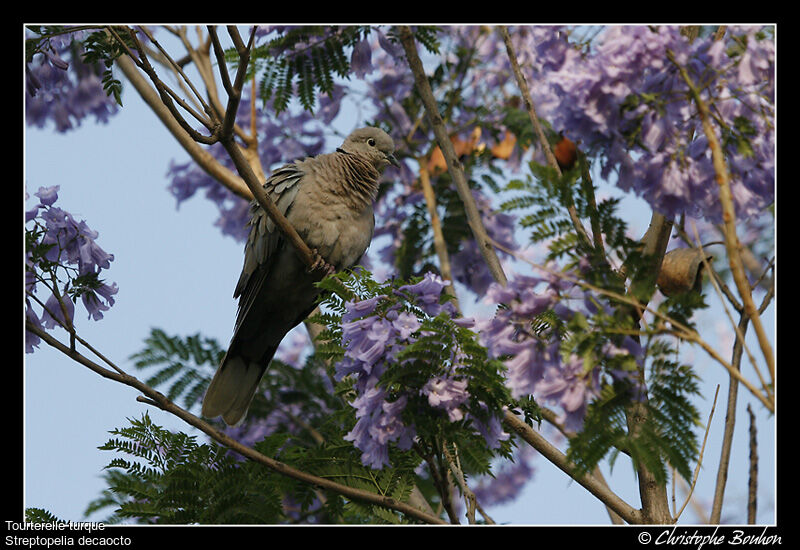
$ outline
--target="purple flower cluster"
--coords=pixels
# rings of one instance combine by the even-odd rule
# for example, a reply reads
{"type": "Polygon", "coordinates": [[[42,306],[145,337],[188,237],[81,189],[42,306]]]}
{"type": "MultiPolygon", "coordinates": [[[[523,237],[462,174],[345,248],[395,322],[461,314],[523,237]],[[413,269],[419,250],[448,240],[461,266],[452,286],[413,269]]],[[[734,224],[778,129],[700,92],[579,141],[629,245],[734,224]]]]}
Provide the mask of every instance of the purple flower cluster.
{"type": "MultiPolygon", "coordinates": [[[[568,321],[578,312],[588,315],[597,310],[592,296],[565,279],[554,275],[548,277],[518,276],[511,279],[505,287],[493,283],[487,293],[487,303],[504,304],[506,308],[498,308],[495,316],[479,325],[482,344],[486,346],[491,358],[503,358],[507,369],[507,383],[514,399],[531,395],[542,401],[560,406],[564,412],[563,421],[568,429],[575,430],[581,428],[588,403],[599,394],[601,369],[597,360],[590,370],[580,356],[562,350],[562,339],[565,335],[555,326],[543,328],[534,326],[532,318],[550,310],[561,320],[568,321]]],[[[637,357],[640,351],[629,338],[622,347],[606,346],[600,354],[604,356],[627,354],[637,357]]],[[[626,372],[611,372],[612,376],[624,377],[626,372]]]]}
{"type": "Polygon", "coordinates": [[[603,155],[603,177],[616,173],[618,186],[642,196],[655,210],[670,215],[684,214],[720,221],[721,210],[710,152],[691,94],[676,64],[686,69],[715,114],[715,120],[732,177],[732,188],[737,215],[744,218],[754,215],[774,201],[774,42],[759,35],[754,28],[728,28],[728,33],[746,42],[746,49],[737,56],[728,55],[730,43],[709,38],[690,41],[675,26],[611,26],[603,33],[595,50],[585,53],[566,47],[535,79],[540,111],[558,129],[564,131],[574,141],[581,140],[583,149],[603,155]]]}
{"type": "MultiPolygon", "coordinates": [[[[298,403],[286,403],[273,410],[265,417],[247,416],[243,423],[233,426],[224,426],[224,433],[246,446],[252,447],[267,437],[289,426],[296,426],[294,418],[303,418],[304,411],[302,406],[298,403]]],[[[238,458],[242,458],[238,453],[230,451],[230,455],[238,458]]]]}
{"type": "MultiPolygon", "coordinates": [[[[42,266],[36,264],[31,250],[26,251],[26,318],[39,328],[48,329],[64,324],[70,327],[74,314],[74,305],[68,294],[76,277],[96,275],[98,280],[102,269],[109,269],[114,256],[105,252],[96,242],[99,233],[89,228],[85,221],[78,221],[68,212],[54,205],[58,197],[59,185],[46,188],[42,187],[34,194],[40,201],[26,212],[26,224],[31,223],[39,236],[36,246],[42,249],[49,247],[42,255],[42,260],[48,262],[50,274],[44,277],[41,272],[42,266]],[[50,291],[39,315],[33,307],[33,296],[38,290],[40,283],[50,291]],[[55,269],[63,268],[71,276],[63,285],[54,289],[56,274],[55,269]]],[[[114,303],[114,296],[118,290],[116,283],[111,284],[101,283],[97,287],[81,289],[80,297],[90,319],[99,320],[114,303]]],[[[31,353],[40,340],[36,335],[26,332],[26,352],[31,353]]]]}
{"type": "MultiPolygon", "coordinates": [[[[451,422],[472,418],[477,429],[494,448],[509,435],[502,432],[499,422],[486,424],[475,418],[462,408],[470,396],[467,387],[467,380],[458,376],[460,365],[459,349],[451,350],[449,373],[434,376],[418,389],[407,388],[403,391],[392,394],[380,384],[381,376],[400,361],[397,354],[419,337],[423,325],[417,315],[401,308],[400,303],[395,303],[380,313],[375,312],[381,301],[392,297],[379,295],[371,298],[346,302],[346,314],[342,317],[342,340],[345,351],[344,357],[335,367],[337,381],[352,375],[357,396],[351,404],[356,410],[357,424],[345,438],[353,443],[362,453],[362,462],[377,470],[388,464],[388,449],[391,442],[401,449],[409,449],[416,436],[416,427],[403,422],[402,415],[411,397],[423,396],[431,408],[443,411],[451,422]]],[[[441,293],[448,283],[435,274],[427,273],[419,283],[400,286],[395,292],[399,296],[410,299],[426,316],[434,317],[444,312],[450,315],[456,313],[451,303],[440,304],[441,293]]]]}
{"type": "Polygon", "coordinates": [[[71,54],[71,43],[73,39],[80,39],[84,33],[78,30],[76,33],[52,37],[44,45],[40,55],[35,55],[32,62],[26,64],[26,89],[25,102],[26,124],[43,128],[50,120],[54,123],[56,131],[65,132],[79,126],[84,119],[91,115],[98,122],[106,123],[112,115],[116,113],[118,107],[115,101],[106,94],[96,68],[82,63],[79,57],[71,54]]]}
{"type": "MultiPolygon", "coordinates": [[[[583,151],[601,157],[604,178],[615,174],[618,187],[644,197],[655,210],[670,215],[686,214],[719,222],[721,211],[709,149],[688,87],[667,55],[669,51],[702,90],[703,99],[712,109],[732,177],[732,189],[738,217],[752,217],[774,200],[774,76],[774,40],[760,27],[728,27],[725,40],[716,41],[711,37],[688,40],[677,26],[609,26],[595,39],[596,46],[580,49],[568,39],[577,30],[561,26],[526,26],[509,29],[519,63],[526,75],[538,114],[575,141],[580,140],[583,151]]],[[[475,48],[476,62],[463,81],[462,106],[453,115],[453,127],[468,127],[472,101],[481,101],[490,112],[502,113],[505,97],[502,93],[513,79],[504,43],[496,32],[477,27],[452,27],[442,37],[442,43],[475,48]]],[[[508,165],[517,165],[521,149],[517,147],[508,165]]],[[[501,128],[502,120],[490,120],[496,127],[501,128]]]]}
{"type": "MultiPolygon", "coordinates": [[[[414,426],[404,426],[400,416],[407,404],[407,397],[403,395],[391,402],[387,401],[388,392],[377,385],[381,376],[396,359],[397,352],[414,339],[413,335],[421,326],[419,319],[411,313],[391,308],[384,316],[372,315],[383,296],[377,296],[368,299],[346,302],[347,313],[342,317],[342,339],[345,349],[345,356],[336,366],[336,379],[340,380],[349,375],[355,376],[355,388],[358,395],[351,405],[356,409],[357,424],[344,438],[351,441],[362,451],[362,462],[378,470],[388,464],[388,444],[395,441],[400,449],[409,449],[415,436],[414,426]]],[[[433,275],[413,288],[409,286],[403,289],[418,293],[425,303],[438,304],[440,293],[445,284],[433,275]]]]}
{"type": "Polygon", "coordinates": [[[458,421],[464,418],[464,414],[459,406],[467,400],[469,396],[467,389],[468,381],[442,377],[437,377],[429,380],[421,390],[421,393],[426,396],[431,407],[441,409],[447,412],[450,422],[458,421]]]}

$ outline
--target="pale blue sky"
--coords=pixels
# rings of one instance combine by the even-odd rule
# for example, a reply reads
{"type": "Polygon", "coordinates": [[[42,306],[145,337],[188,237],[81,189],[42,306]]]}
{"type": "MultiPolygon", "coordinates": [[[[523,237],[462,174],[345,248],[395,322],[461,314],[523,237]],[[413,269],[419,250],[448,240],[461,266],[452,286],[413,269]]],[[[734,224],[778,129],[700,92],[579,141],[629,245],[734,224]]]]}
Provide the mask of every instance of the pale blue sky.
{"type": "MultiPolygon", "coordinates": [[[[230,336],[237,303],[230,297],[241,268],[242,246],[213,227],[217,209],[201,196],[183,203],[178,210],[168,191],[166,173],[170,159],[183,161],[188,157],[127,84],[121,111],[105,126],[86,121],[81,128],[66,134],[26,127],[24,184],[32,195],[40,186],[61,185],[57,204],[99,232],[98,244],[115,257],[106,277],[119,285],[116,303],[100,322],[88,321],[80,305],[75,312],[78,333],[129,373],[143,378],[127,358],[140,349],[152,326],[183,336],[199,332],[226,344],[230,336]]],[[[102,469],[114,455],[96,448],[109,438],[108,430],[127,425],[126,418],[141,416],[146,410],[157,425],[194,432],[173,416],[136,401],[137,391],[102,378],[42,343],[36,353],[25,356],[24,447],[24,505],[45,508],[62,519],[81,520],[85,506],[103,490],[102,469]]],[[[535,459],[536,477],[516,503],[487,510],[498,523],[573,524],[608,524],[606,510],[596,499],[541,457],[535,459]]],[[[728,485],[726,512],[743,522],[747,492],[747,403],[751,403],[759,420],[759,523],[772,522],[774,501],[774,421],[745,390],[740,390],[738,424],[728,485]]],[[[722,367],[709,361],[702,351],[683,346],[703,379],[705,400],[698,403],[704,424],[710,410],[715,384],[722,384],[695,496],[703,503],[710,502],[718,460],[728,382],[722,367]]],[[[633,471],[621,457],[611,475],[605,467],[606,478],[623,499],[639,507],[633,471]]],[[[647,221],[646,209],[635,207],[623,211],[634,230],[644,231],[647,221]]],[[[714,332],[727,325],[720,309],[715,307],[702,325],[714,332]]],[[[763,318],[772,333],[775,308],[771,306],[763,318]]],[[[694,523],[697,518],[687,509],[681,522],[694,523]]],[[[64,340],[64,331],[54,331],[56,336],[64,340]]],[[[678,491],[678,506],[683,493],[678,491]]]]}

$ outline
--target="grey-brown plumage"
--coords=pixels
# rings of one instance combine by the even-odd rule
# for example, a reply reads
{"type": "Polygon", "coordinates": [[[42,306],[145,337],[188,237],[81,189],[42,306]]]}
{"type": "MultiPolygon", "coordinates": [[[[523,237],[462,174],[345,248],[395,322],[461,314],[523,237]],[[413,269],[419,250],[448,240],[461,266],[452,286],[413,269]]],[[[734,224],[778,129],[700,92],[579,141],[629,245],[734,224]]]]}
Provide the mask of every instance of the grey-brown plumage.
{"type": "MultiPolygon", "coordinates": [[[[211,418],[221,416],[228,425],[234,425],[244,418],[260,381],[281,341],[287,333],[313,311],[318,290],[313,284],[326,276],[323,269],[309,270],[292,245],[288,243],[264,210],[254,201],[250,210],[250,232],[245,247],[244,265],[233,295],[240,300],[233,336],[227,351],[204,397],[202,415],[211,418]]],[[[308,158],[285,165],[273,172],[264,184],[267,193],[309,247],[314,250],[336,271],[354,266],[369,246],[374,230],[373,202],[382,170],[391,163],[397,166],[392,139],[379,128],[361,128],[350,134],[336,152],[308,158]]]]}

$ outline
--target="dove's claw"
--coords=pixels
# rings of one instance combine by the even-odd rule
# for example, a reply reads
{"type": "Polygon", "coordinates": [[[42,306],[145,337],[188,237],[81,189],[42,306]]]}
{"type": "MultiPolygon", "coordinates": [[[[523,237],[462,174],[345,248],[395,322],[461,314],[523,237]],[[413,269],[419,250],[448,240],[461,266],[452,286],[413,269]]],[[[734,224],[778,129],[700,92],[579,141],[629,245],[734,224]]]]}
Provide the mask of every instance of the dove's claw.
{"type": "Polygon", "coordinates": [[[317,249],[312,249],[312,255],[314,260],[308,271],[313,272],[318,270],[322,270],[326,275],[330,275],[336,272],[334,266],[328,263],[319,253],[317,249]]]}

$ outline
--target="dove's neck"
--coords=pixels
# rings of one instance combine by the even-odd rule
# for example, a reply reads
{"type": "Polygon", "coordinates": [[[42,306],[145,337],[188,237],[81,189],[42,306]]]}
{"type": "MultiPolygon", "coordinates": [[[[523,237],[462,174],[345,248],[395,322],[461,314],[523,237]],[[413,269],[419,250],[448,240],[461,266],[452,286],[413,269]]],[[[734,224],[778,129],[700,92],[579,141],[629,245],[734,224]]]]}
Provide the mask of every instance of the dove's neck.
{"type": "Polygon", "coordinates": [[[337,165],[341,167],[341,181],[346,195],[351,198],[363,208],[372,204],[377,193],[380,176],[380,171],[367,159],[357,154],[340,150],[336,153],[338,161],[337,165]]]}

